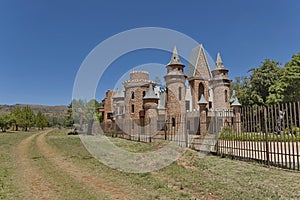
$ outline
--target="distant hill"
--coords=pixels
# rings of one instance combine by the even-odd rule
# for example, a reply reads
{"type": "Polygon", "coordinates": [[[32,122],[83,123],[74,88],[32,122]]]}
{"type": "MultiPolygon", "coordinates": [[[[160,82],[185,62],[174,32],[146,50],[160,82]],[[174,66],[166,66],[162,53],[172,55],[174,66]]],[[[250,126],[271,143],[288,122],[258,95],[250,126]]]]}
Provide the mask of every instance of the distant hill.
{"type": "Polygon", "coordinates": [[[15,108],[19,108],[21,109],[27,106],[29,106],[34,113],[37,114],[39,110],[40,111],[43,113],[50,122],[55,120],[56,121],[60,121],[66,116],[68,108],[67,106],[54,106],[36,105],[21,104],[17,104],[15,105],[0,105],[0,115],[4,114],[9,113],[15,109],[15,108]]]}

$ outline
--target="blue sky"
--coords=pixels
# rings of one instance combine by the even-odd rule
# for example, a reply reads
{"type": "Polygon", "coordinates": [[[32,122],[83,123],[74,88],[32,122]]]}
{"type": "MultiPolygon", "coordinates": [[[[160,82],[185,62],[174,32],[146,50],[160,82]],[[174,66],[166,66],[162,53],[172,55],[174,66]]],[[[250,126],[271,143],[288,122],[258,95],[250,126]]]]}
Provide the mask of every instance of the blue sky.
{"type": "MultiPolygon", "coordinates": [[[[53,105],[67,105],[71,100],[74,81],[81,64],[85,58],[99,43],[116,34],[129,29],[144,27],[162,27],[172,29],[183,33],[203,44],[208,53],[215,59],[217,52],[220,51],[225,65],[230,71],[230,78],[247,75],[248,68],[257,67],[266,57],[284,63],[290,60],[292,54],[300,53],[300,1],[233,0],[181,1],[99,1],[93,0],[81,1],[53,0],[49,1],[29,0],[0,0],[0,104],[13,104],[17,103],[53,105]]],[[[122,56],[112,64],[112,70],[107,70],[99,84],[96,95],[97,99],[101,100],[106,89],[112,89],[122,74],[132,67],[148,63],[155,63],[168,64],[170,53],[149,50],[140,52],[131,53],[122,56]]]]}

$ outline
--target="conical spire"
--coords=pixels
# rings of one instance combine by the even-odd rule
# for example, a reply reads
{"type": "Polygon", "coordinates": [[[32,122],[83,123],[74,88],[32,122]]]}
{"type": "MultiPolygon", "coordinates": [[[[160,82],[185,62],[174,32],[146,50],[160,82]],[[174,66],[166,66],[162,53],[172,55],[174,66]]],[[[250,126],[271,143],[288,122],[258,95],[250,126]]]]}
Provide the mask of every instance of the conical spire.
{"type": "Polygon", "coordinates": [[[199,104],[203,104],[206,105],[208,103],[205,98],[203,94],[201,94],[201,98],[200,99],[197,103],[199,104]]]}
{"type": "Polygon", "coordinates": [[[113,95],[113,99],[120,98],[124,98],[125,97],[124,93],[125,92],[121,90],[117,90],[115,94],[113,95]]]}
{"type": "Polygon", "coordinates": [[[220,52],[218,52],[217,57],[215,68],[216,69],[225,69],[225,68],[222,61],[220,54],[220,52]]]}
{"type": "Polygon", "coordinates": [[[158,98],[153,89],[153,87],[151,83],[149,87],[149,88],[146,94],[143,99],[158,99],[158,98]]]}
{"type": "Polygon", "coordinates": [[[237,106],[238,107],[242,105],[240,104],[238,98],[236,97],[234,101],[231,105],[232,106],[237,106]]]}
{"type": "Polygon", "coordinates": [[[174,46],[174,47],[171,59],[168,65],[179,64],[179,65],[183,65],[183,63],[181,63],[178,53],[176,46],[174,46]]]}

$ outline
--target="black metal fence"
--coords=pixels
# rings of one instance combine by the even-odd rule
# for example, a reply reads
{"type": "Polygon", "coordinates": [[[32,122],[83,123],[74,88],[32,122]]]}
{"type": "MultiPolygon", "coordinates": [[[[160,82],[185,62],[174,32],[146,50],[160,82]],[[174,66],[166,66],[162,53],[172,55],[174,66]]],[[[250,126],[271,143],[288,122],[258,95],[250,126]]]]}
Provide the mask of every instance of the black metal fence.
{"type": "Polygon", "coordinates": [[[174,142],[182,147],[188,147],[197,150],[210,152],[214,150],[219,134],[223,127],[228,126],[232,126],[232,122],[233,114],[232,110],[210,111],[206,113],[206,120],[201,120],[199,110],[196,110],[183,114],[164,116],[160,116],[156,119],[152,119],[149,121],[157,121],[154,124],[146,122],[145,118],[141,118],[137,120],[129,119],[130,120],[120,119],[115,121],[112,126],[114,128],[112,132],[114,136],[135,141],[144,142],[151,142],[157,140],[166,140],[174,142]],[[201,124],[206,124],[206,130],[202,130],[205,134],[200,134],[200,128],[201,124]],[[153,126],[157,126],[156,130],[153,126]]]}
{"type": "Polygon", "coordinates": [[[300,102],[292,102],[290,103],[286,103],[267,106],[242,107],[240,110],[240,124],[241,128],[240,131],[234,131],[231,126],[224,127],[221,132],[216,148],[219,155],[227,155],[239,158],[259,161],[269,165],[273,165],[295,170],[300,170],[300,140],[299,142],[300,134],[300,102]]]}

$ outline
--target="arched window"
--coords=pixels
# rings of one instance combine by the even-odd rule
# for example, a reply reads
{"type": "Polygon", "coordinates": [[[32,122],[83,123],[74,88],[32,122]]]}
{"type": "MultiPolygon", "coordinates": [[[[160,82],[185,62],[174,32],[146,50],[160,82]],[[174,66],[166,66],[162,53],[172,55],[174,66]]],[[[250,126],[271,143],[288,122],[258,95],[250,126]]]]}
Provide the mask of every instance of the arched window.
{"type": "Polygon", "coordinates": [[[131,95],[131,99],[134,99],[134,92],[132,92],[131,95]]]}
{"type": "Polygon", "coordinates": [[[225,102],[228,102],[228,91],[226,89],[224,92],[225,98],[225,102]]]}
{"type": "Polygon", "coordinates": [[[180,86],[178,89],[178,98],[180,102],[182,98],[182,88],[180,86]]]}
{"type": "Polygon", "coordinates": [[[205,89],[203,83],[199,83],[198,92],[198,100],[200,100],[202,93],[205,97],[205,92],[204,94],[205,89]]]}
{"type": "Polygon", "coordinates": [[[176,122],[174,116],[172,119],[172,127],[175,127],[176,122]]]}
{"type": "Polygon", "coordinates": [[[142,97],[144,97],[146,95],[146,91],[143,91],[142,93],[142,97]]]}
{"type": "Polygon", "coordinates": [[[131,112],[134,113],[134,105],[132,103],[131,108],[131,112]]]}

